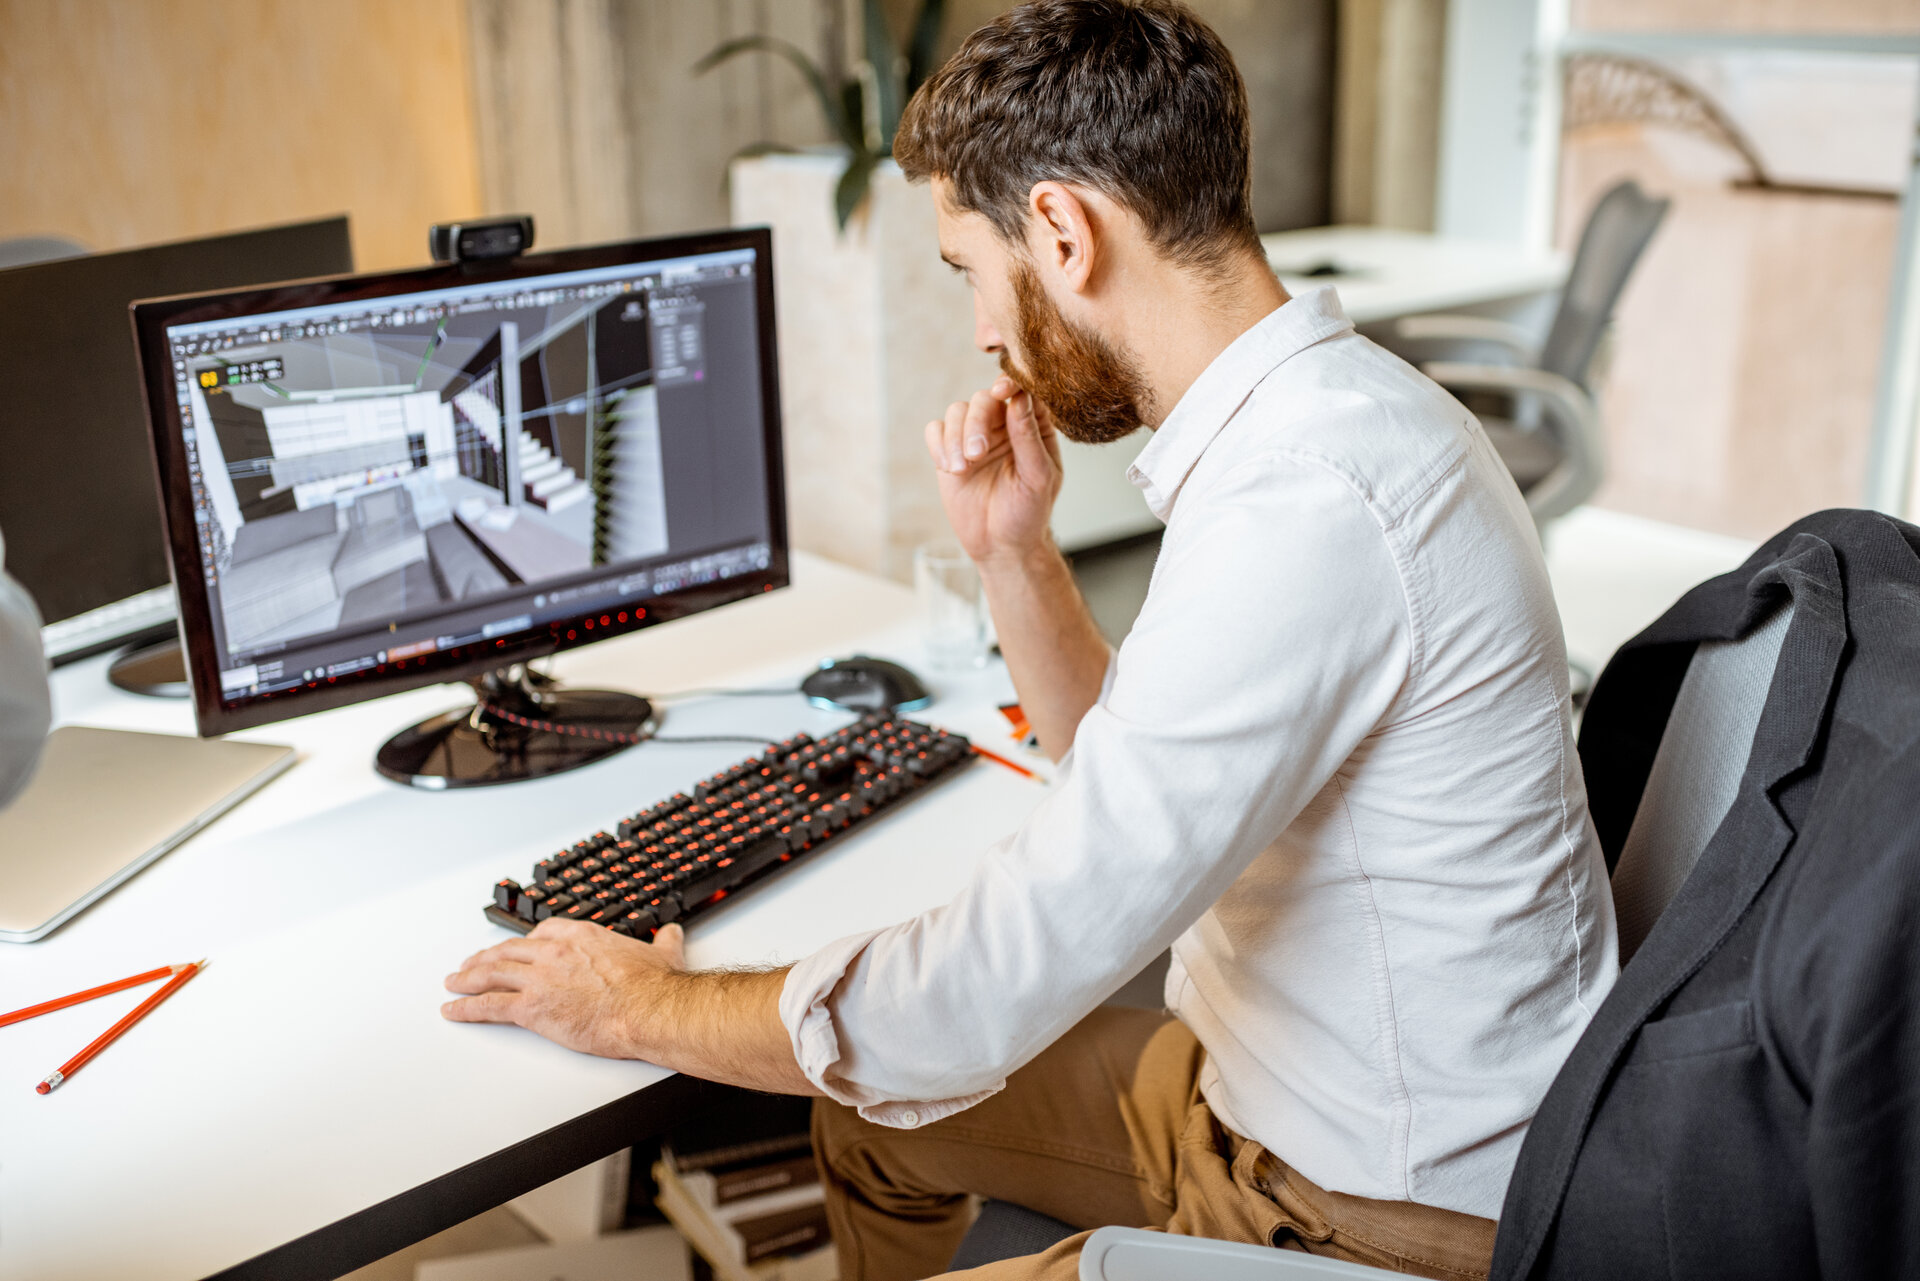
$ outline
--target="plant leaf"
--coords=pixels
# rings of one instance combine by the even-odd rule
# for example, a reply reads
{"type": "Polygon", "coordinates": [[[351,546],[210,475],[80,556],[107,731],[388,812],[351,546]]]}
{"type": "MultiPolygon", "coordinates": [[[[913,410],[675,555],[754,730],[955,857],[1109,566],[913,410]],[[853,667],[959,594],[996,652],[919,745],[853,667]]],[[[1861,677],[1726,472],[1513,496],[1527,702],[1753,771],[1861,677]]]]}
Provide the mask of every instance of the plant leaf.
{"type": "Polygon", "coordinates": [[[758,34],[739,37],[722,43],[694,64],[693,74],[701,75],[738,55],[748,52],[766,53],[785,59],[801,74],[816,98],[831,131],[854,147],[864,132],[859,117],[847,118],[819,69],[805,53],[789,42],[773,37],[758,34]]]}
{"type": "Polygon", "coordinates": [[[863,29],[865,56],[871,68],[874,81],[877,135],[870,140],[870,145],[889,150],[902,107],[901,95],[902,59],[887,24],[882,0],[863,0],[863,29]]]}
{"type": "Polygon", "coordinates": [[[934,61],[945,15],[945,0],[923,0],[908,46],[908,63],[904,88],[906,99],[910,99],[914,93],[936,69],[934,61]]]}
{"type": "Polygon", "coordinates": [[[879,161],[879,156],[863,148],[853,154],[836,187],[835,194],[835,212],[840,230],[844,232],[850,219],[868,193],[872,174],[879,161]]]}
{"type": "Polygon", "coordinates": [[[853,77],[843,82],[841,90],[842,109],[846,119],[852,124],[852,132],[843,136],[843,140],[852,152],[870,149],[867,125],[867,100],[865,86],[861,78],[853,77]]]}

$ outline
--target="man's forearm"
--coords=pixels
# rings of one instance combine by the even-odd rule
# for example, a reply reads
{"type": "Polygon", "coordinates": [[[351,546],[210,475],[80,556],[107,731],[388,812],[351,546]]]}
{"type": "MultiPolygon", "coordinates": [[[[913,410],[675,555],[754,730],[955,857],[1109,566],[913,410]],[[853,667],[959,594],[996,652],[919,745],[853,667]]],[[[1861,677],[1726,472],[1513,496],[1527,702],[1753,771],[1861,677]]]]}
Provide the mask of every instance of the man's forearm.
{"type": "Polygon", "coordinates": [[[778,1008],[787,968],[768,971],[729,971],[679,972],[662,976],[663,981],[646,985],[653,990],[635,995],[632,1056],[708,1080],[774,1093],[812,1095],[821,1093],[800,1071],[778,1008]]]}
{"type": "Polygon", "coordinates": [[[666,926],[650,945],[583,922],[549,918],[526,937],[504,941],[470,957],[445,983],[448,990],[463,997],[443,1004],[442,1016],[458,1022],[515,1023],[572,1049],[611,1058],[636,1058],[719,1082],[777,1093],[818,1094],[799,1068],[778,1008],[787,970],[691,972],[684,965],[684,935],[677,925],[666,926]]]}
{"type": "Polygon", "coordinates": [[[1094,621],[1064,558],[1050,539],[1016,558],[981,563],[980,571],[1002,650],[1023,709],[1045,752],[1057,761],[1070,749],[1079,723],[1098,698],[1110,652],[1094,621]]]}

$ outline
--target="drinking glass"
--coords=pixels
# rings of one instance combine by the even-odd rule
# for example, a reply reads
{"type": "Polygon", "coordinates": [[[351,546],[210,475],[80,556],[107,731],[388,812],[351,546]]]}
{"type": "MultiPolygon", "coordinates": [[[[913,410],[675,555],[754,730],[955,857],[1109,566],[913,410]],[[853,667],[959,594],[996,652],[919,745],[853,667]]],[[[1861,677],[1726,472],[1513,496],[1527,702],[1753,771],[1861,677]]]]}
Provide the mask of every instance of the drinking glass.
{"type": "Polygon", "coordinates": [[[939,540],[920,545],[914,552],[915,581],[922,614],[924,637],[930,660],[935,667],[950,669],[980,668],[988,656],[988,612],[978,571],[971,560],[953,540],[939,540]]]}

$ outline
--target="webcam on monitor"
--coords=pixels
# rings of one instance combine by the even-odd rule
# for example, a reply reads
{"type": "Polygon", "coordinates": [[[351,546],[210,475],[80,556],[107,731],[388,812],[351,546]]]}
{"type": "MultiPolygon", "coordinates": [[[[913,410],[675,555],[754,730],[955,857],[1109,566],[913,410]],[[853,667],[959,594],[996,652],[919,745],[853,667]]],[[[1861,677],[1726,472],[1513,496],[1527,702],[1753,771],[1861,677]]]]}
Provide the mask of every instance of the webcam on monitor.
{"type": "Polygon", "coordinates": [[[534,221],[530,215],[512,215],[483,220],[435,225],[429,231],[429,246],[432,259],[440,263],[504,259],[516,257],[530,250],[534,241],[534,221]]]}

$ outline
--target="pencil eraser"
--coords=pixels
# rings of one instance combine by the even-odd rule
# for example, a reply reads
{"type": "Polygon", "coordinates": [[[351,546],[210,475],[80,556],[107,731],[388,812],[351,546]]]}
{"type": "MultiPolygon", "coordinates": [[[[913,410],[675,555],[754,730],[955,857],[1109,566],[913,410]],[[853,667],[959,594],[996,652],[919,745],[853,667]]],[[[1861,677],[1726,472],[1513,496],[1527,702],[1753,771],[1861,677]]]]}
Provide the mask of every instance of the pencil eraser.
{"type": "Polygon", "coordinates": [[[50,1086],[44,1081],[35,1086],[36,1093],[43,1095],[50,1093],[50,1086]]]}

